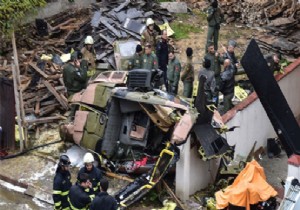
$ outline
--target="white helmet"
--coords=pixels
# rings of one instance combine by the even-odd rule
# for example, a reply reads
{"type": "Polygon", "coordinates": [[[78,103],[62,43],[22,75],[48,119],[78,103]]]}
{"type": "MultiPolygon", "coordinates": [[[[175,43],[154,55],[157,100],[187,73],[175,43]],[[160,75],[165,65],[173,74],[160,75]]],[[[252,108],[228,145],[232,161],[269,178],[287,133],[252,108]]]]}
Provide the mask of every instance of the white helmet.
{"type": "Polygon", "coordinates": [[[83,162],[86,163],[90,163],[94,162],[94,158],[92,154],[91,153],[87,153],[84,155],[83,162]]]}
{"type": "Polygon", "coordinates": [[[84,41],[85,44],[92,44],[90,45],[94,44],[94,40],[93,40],[92,36],[87,36],[84,41]]]}
{"type": "Polygon", "coordinates": [[[152,18],[147,18],[146,22],[146,26],[148,26],[152,24],[154,24],[154,22],[152,18]]]}

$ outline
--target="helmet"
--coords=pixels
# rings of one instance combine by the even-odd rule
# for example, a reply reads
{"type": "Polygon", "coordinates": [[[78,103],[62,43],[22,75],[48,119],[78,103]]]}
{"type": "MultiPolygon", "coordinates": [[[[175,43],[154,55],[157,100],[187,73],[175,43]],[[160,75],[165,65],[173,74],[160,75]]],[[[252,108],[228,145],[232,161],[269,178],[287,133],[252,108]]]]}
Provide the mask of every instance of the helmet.
{"type": "Polygon", "coordinates": [[[91,153],[87,153],[84,155],[83,162],[86,163],[90,163],[94,162],[94,158],[92,154],[91,153]]]}
{"type": "Polygon", "coordinates": [[[81,52],[79,51],[74,51],[71,55],[71,56],[70,60],[73,61],[77,60],[78,59],[82,59],[83,56],[81,52]]]}
{"type": "Polygon", "coordinates": [[[146,26],[148,26],[154,24],[154,22],[152,18],[148,18],[146,21],[146,26]]]}
{"type": "Polygon", "coordinates": [[[59,161],[59,165],[62,166],[69,166],[71,163],[69,157],[66,155],[61,155],[59,161]]]}
{"type": "Polygon", "coordinates": [[[84,41],[85,44],[92,44],[90,45],[94,44],[94,40],[93,40],[92,36],[87,36],[84,41]]]}

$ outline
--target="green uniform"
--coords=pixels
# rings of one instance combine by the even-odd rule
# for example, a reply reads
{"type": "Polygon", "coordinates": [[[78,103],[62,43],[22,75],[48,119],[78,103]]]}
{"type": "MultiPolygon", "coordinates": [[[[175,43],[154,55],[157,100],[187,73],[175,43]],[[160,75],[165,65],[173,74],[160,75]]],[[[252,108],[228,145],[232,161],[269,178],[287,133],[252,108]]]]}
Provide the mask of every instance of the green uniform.
{"type": "Polygon", "coordinates": [[[77,92],[81,91],[82,89],[86,88],[87,76],[87,68],[88,70],[87,62],[85,61],[81,61],[81,63],[80,68],[76,68],[73,64],[69,63],[64,66],[63,71],[63,79],[66,89],[67,87],[68,96],[72,95],[77,92]]]}
{"type": "Polygon", "coordinates": [[[206,50],[207,50],[209,42],[212,41],[214,42],[214,49],[217,50],[218,48],[218,39],[219,35],[220,25],[223,21],[223,19],[224,17],[220,8],[214,8],[211,6],[210,6],[207,11],[207,15],[208,27],[207,41],[206,50]]]}
{"type": "Polygon", "coordinates": [[[143,56],[142,63],[143,61],[142,65],[142,69],[146,69],[150,70],[154,69],[158,69],[158,63],[156,55],[153,53],[149,54],[144,54],[143,56]]]}
{"type": "Polygon", "coordinates": [[[144,48],[147,42],[148,43],[152,46],[152,48],[153,52],[156,48],[156,44],[157,40],[156,39],[158,35],[157,34],[155,30],[152,31],[154,32],[151,32],[147,29],[145,29],[142,34],[141,39],[141,46],[144,48]]]}
{"type": "Polygon", "coordinates": [[[181,69],[181,65],[178,59],[176,57],[172,60],[169,60],[167,72],[167,76],[168,82],[169,87],[168,90],[170,93],[177,94],[178,87],[180,75],[181,69]]]}
{"type": "Polygon", "coordinates": [[[135,53],[133,57],[133,58],[130,59],[128,65],[128,70],[136,69],[140,69],[142,68],[143,60],[143,55],[138,55],[140,54],[135,53]]]}
{"type": "Polygon", "coordinates": [[[188,58],[187,62],[183,69],[181,77],[181,79],[184,85],[183,96],[190,98],[192,95],[193,86],[194,76],[194,68],[192,64],[192,59],[188,58]]]}

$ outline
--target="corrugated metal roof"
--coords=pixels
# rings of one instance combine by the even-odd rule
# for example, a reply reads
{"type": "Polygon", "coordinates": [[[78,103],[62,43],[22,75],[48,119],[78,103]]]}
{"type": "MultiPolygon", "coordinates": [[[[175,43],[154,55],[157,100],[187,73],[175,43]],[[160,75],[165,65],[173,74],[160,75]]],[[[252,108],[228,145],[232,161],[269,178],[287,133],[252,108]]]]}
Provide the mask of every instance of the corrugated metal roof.
{"type": "Polygon", "coordinates": [[[14,96],[13,81],[6,78],[0,78],[0,125],[2,128],[2,135],[0,137],[0,149],[15,149],[15,128],[14,130],[15,124],[15,103],[14,96]]]}

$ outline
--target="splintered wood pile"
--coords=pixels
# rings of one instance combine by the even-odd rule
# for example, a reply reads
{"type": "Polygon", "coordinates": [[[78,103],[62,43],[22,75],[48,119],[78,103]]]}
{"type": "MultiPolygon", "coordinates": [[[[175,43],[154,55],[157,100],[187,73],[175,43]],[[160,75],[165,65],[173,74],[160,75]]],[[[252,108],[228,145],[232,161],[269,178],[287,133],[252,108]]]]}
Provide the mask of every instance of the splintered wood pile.
{"type": "Polygon", "coordinates": [[[244,24],[247,24],[251,26],[263,26],[267,24],[271,21],[279,17],[293,17],[296,19],[300,19],[300,10],[299,3],[297,3],[297,0],[276,0],[278,1],[270,0],[219,0],[220,6],[224,12],[227,23],[234,21],[238,21],[244,24]]]}

